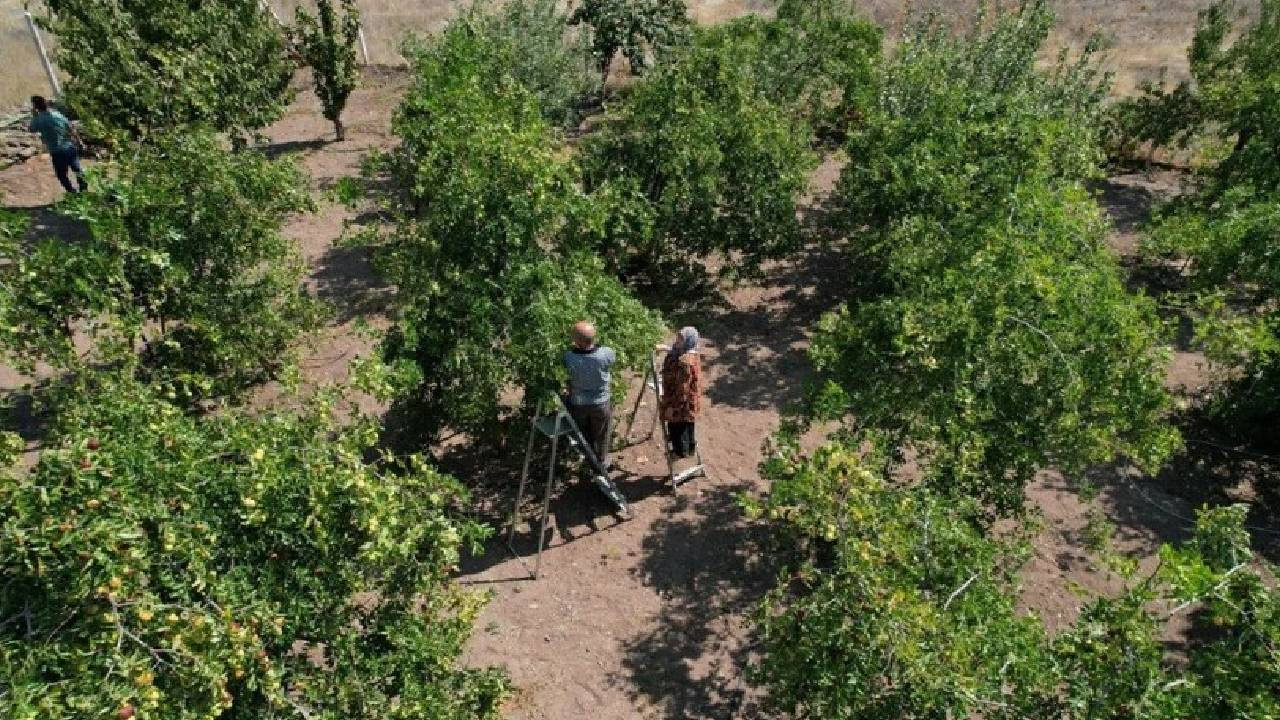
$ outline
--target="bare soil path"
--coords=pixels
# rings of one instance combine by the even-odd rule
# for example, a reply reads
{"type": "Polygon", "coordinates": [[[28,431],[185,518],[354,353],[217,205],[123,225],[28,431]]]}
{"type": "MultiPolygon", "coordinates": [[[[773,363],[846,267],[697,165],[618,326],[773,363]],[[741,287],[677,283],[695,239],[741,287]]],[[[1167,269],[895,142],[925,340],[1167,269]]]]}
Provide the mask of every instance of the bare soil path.
{"type": "MultiPolygon", "coordinates": [[[[762,282],[724,289],[718,302],[684,312],[676,320],[698,326],[707,340],[705,354],[709,404],[698,430],[709,475],[673,493],[663,487],[665,468],[656,440],[630,448],[616,456],[623,473],[620,486],[632,503],[635,518],[620,523],[594,488],[574,484],[552,500],[553,527],[540,581],[527,581],[525,567],[495,538],[484,555],[465,562],[459,581],[493,593],[464,659],[470,664],[506,666],[518,690],[508,710],[512,719],[627,718],[758,718],[758,699],[742,680],[752,643],[745,618],[772,583],[777,567],[760,549],[760,528],[742,518],[737,498],[764,489],[757,470],[766,438],[776,429],[781,408],[798,399],[811,370],[804,354],[813,322],[833,304],[850,272],[837,254],[815,248],[797,261],[773,265],[762,282]]],[[[373,349],[373,341],[355,331],[360,321],[382,328],[390,289],[376,276],[365,253],[334,244],[357,215],[334,202],[322,200],[318,212],[294,219],[287,228],[310,267],[309,288],[334,306],[333,317],[307,350],[302,369],[308,385],[344,381],[352,359],[373,349]]],[[[1118,587],[1083,547],[1088,506],[1062,476],[1046,472],[1029,491],[1046,518],[1035,556],[1024,572],[1023,606],[1056,627],[1074,618],[1083,600],[1072,588],[1109,593],[1118,587]]],[[[291,154],[303,162],[321,193],[355,172],[368,149],[391,147],[390,116],[407,81],[403,71],[371,71],[349,105],[347,142],[335,144],[312,96],[304,91],[286,118],[268,130],[272,152],[291,154]]],[[[1184,537],[1196,503],[1183,497],[1184,475],[1152,481],[1119,466],[1098,470],[1099,504],[1117,528],[1117,547],[1149,555],[1159,543],[1184,537]]],[[[43,156],[0,172],[0,202],[31,209],[44,231],[67,232],[46,208],[61,193],[43,156]]],[[[1123,255],[1132,254],[1136,229],[1153,198],[1170,189],[1168,178],[1118,177],[1101,188],[1101,198],[1118,224],[1113,246],[1123,255]]],[[[1170,386],[1195,390],[1206,380],[1201,357],[1181,346],[1170,373],[1170,386]]],[[[834,185],[839,165],[827,161],[813,177],[815,203],[834,185]]],[[[467,481],[511,489],[517,478],[502,474],[467,481]]],[[[23,378],[1,368],[0,385],[13,389],[23,378]]],[[[270,386],[254,402],[269,405],[283,396],[270,386]]],[[[518,546],[531,553],[534,541],[527,531],[518,537],[518,546]]]]}

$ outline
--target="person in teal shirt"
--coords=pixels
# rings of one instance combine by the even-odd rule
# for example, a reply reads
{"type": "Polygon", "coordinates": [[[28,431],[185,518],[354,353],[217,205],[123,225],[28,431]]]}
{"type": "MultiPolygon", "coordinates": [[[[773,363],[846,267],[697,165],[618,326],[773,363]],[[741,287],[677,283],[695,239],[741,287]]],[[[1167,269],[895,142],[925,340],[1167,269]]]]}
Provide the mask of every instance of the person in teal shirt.
{"type": "Polygon", "coordinates": [[[57,111],[50,108],[45,98],[38,96],[32,96],[33,116],[29,126],[29,131],[39,133],[50,154],[56,175],[67,192],[72,193],[85,190],[87,186],[80,162],[79,156],[80,138],[68,119],[57,111]],[[78,185],[78,190],[72,186],[69,176],[71,170],[75,173],[78,185]]]}

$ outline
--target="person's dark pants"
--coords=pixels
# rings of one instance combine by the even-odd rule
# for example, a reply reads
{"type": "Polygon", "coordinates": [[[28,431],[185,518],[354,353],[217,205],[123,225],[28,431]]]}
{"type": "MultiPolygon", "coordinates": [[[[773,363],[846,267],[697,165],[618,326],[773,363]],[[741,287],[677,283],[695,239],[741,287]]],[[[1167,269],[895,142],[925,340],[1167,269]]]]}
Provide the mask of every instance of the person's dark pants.
{"type": "Polygon", "coordinates": [[[70,181],[69,172],[74,172],[81,192],[85,190],[87,186],[81,166],[78,151],[72,147],[72,149],[56,151],[51,153],[53,166],[59,181],[66,191],[70,193],[77,192],[70,181]]]}
{"type": "Polygon", "coordinates": [[[667,428],[668,438],[671,445],[672,454],[681,458],[686,458],[694,454],[696,448],[695,427],[694,422],[667,422],[667,428]]]}
{"type": "Polygon", "coordinates": [[[610,450],[612,409],[610,402],[599,405],[569,405],[570,415],[604,468],[608,469],[609,465],[608,455],[610,450]]]}

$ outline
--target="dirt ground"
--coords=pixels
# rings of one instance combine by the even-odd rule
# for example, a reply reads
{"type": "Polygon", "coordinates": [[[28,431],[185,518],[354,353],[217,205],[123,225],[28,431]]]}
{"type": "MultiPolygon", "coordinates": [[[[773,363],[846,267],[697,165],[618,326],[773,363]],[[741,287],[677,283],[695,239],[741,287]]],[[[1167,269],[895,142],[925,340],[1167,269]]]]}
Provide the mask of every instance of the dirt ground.
{"type": "MultiPolygon", "coordinates": [[[[848,272],[835,253],[815,249],[797,260],[772,267],[763,282],[724,289],[721,302],[687,311],[672,320],[698,325],[706,340],[707,409],[699,424],[700,443],[710,475],[672,492],[664,488],[662,455],[655,441],[631,446],[616,457],[634,518],[620,522],[593,487],[573,485],[552,500],[553,525],[539,580],[530,582],[524,565],[496,538],[483,556],[467,560],[459,581],[492,594],[464,658],[468,664],[505,666],[518,690],[508,709],[513,720],[589,718],[758,718],[758,700],[742,679],[753,643],[744,618],[772,582],[777,567],[758,550],[761,528],[745,520],[738,508],[739,495],[764,490],[757,468],[766,439],[777,426],[780,408],[798,399],[810,371],[805,355],[809,329],[839,294],[848,272]]],[[[307,350],[302,368],[308,384],[342,382],[352,359],[371,350],[373,341],[355,331],[360,319],[380,328],[390,289],[381,283],[363,252],[334,246],[354,214],[334,203],[322,201],[317,213],[296,218],[286,227],[311,267],[309,287],[334,307],[332,319],[307,350]]],[[[1031,486],[1030,495],[1045,517],[1035,556],[1024,571],[1023,606],[1055,628],[1072,620],[1088,593],[1113,592],[1119,586],[1084,548],[1087,508],[1074,483],[1047,471],[1031,486]]],[[[268,131],[272,152],[291,155],[305,165],[320,192],[354,172],[367,149],[390,146],[390,114],[406,81],[401,71],[371,71],[349,105],[347,142],[336,144],[311,95],[304,93],[287,117],[268,131]]],[[[1116,547],[1149,556],[1159,543],[1183,538],[1198,502],[1210,499],[1187,474],[1145,478],[1123,465],[1096,470],[1099,508],[1117,528],[1116,547]]],[[[1099,187],[1100,197],[1117,224],[1112,244],[1123,257],[1133,253],[1136,229],[1155,198],[1177,188],[1177,176],[1118,175],[1099,187]]],[[[0,172],[0,202],[33,209],[39,225],[59,231],[47,207],[60,193],[45,156],[0,172]]],[[[1168,382],[1181,393],[1194,393],[1208,378],[1200,356],[1179,346],[1168,382]]],[[[467,481],[499,489],[496,498],[509,497],[518,477],[496,471],[467,481]]],[[[829,160],[814,175],[814,206],[833,185],[840,166],[829,160]]],[[[517,549],[531,555],[535,538],[526,526],[517,535],[517,549]]],[[[278,388],[265,388],[254,401],[269,405],[282,395],[278,388]]],[[[1,370],[0,385],[9,389],[23,382],[13,371],[1,370]]],[[[1260,547],[1275,552],[1274,535],[1258,534],[1260,547]]],[[[507,507],[480,508],[488,515],[501,515],[507,507]]]]}

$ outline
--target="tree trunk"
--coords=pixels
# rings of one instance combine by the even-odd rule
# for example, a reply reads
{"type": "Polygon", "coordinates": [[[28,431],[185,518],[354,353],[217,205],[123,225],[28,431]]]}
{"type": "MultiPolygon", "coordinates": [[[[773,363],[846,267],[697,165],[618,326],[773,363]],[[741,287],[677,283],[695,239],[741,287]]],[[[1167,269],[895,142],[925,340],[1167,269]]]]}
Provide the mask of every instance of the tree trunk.
{"type": "Polygon", "coordinates": [[[336,137],[336,141],[340,142],[345,140],[345,128],[340,118],[333,121],[336,137]]]}

